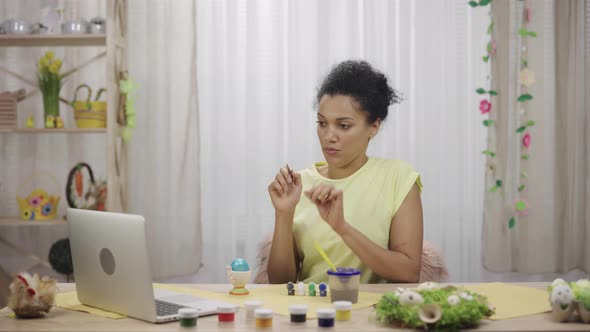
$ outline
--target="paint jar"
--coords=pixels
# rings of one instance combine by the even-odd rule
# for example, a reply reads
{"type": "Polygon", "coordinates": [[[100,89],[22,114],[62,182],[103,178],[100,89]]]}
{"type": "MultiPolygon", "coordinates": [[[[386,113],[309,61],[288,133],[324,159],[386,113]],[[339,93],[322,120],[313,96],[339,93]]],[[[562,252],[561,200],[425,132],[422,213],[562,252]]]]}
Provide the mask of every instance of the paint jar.
{"type": "Polygon", "coordinates": [[[333,308],[323,308],[317,310],[318,324],[319,327],[333,327],[334,325],[334,320],[336,312],[333,308]]]}
{"type": "Polygon", "coordinates": [[[339,301],[349,301],[352,303],[357,303],[358,299],[360,277],[361,271],[355,268],[337,268],[336,272],[331,269],[327,271],[328,277],[328,282],[330,290],[331,302],[339,301]]]}
{"type": "Polygon", "coordinates": [[[235,318],[235,314],[237,307],[236,305],[232,304],[221,304],[219,305],[218,306],[218,321],[221,323],[227,323],[234,322],[235,318]]]}
{"type": "Polygon", "coordinates": [[[335,319],[339,321],[347,321],[351,319],[352,303],[353,302],[347,301],[336,301],[332,303],[336,311],[336,315],[335,319]]]}
{"type": "Polygon", "coordinates": [[[273,313],[272,309],[262,308],[260,308],[255,310],[255,318],[256,328],[272,328],[273,313]]]}
{"type": "Polygon", "coordinates": [[[198,310],[193,308],[182,308],[178,310],[178,311],[180,326],[180,330],[192,329],[196,328],[197,324],[198,312],[198,310]]]}
{"type": "Polygon", "coordinates": [[[307,317],[306,317],[308,309],[307,305],[303,304],[293,304],[288,307],[288,309],[290,313],[290,319],[291,323],[305,323],[307,317]]]}
{"type": "Polygon", "coordinates": [[[252,300],[250,301],[246,301],[244,304],[246,311],[246,320],[254,320],[255,318],[255,310],[262,307],[263,303],[260,301],[256,300],[252,300]]]}

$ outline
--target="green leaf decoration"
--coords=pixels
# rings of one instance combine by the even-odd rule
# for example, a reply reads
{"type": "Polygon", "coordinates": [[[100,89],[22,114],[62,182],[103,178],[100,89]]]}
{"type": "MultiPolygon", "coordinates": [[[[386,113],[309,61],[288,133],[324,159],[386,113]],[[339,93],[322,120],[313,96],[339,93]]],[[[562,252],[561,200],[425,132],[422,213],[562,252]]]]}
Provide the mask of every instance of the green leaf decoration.
{"type": "Polygon", "coordinates": [[[537,37],[537,33],[533,31],[529,31],[524,28],[520,28],[518,32],[520,36],[525,37],[531,37],[535,38],[537,37]]]}
{"type": "Polygon", "coordinates": [[[482,88],[479,88],[475,91],[479,94],[485,94],[486,92],[486,90],[482,88]]]}
{"type": "Polygon", "coordinates": [[[490,0],[480,0],[479,2],[479,6],[485,6],[489,4],[490,2],[490,0]]]}
{"type": "Polygon", "coordinates": [[[495,186],[491,188],[490,191],[490,192],[495,193],[493,192],[497,192],[498,188],[499,187],[495,186]]]}
{"type": "Polygon", "coordinates": [[[533,126],[536,124],[535,121],[531,120],[527,122],[527,126],[530,126],[528,127],[533,126]]]}
{"type": "Polygon", "coordinates": [[[484,120],[483,123],[483,125],[487,127],[493,125],[495,123],[494,120],[484,120]]]}
{"type": "Polygon", "coordinates": [[[491,34],[493,30],[495,22],[493,20],[488,27],[487,32],[487,34],[491,34]]]}
{"type": "Polygon", "coordinates": [[[485,63],[487,63],[489,60],[489,56],[483,56],[482,58],[485,63]]]}
{"type": "Polygon", "coordinates": [[[527,208],[527,206],[525,202],[521,200],[520,200],[515,204],[517,205],[515,207],[517,211],[521,212],[526,210],[527,208]]]}
{"type": "Polygon", "coordinates": [[[486,49],[488,53],[491,53],[492,49],[492,45],[491,41],[489,42],[488,43],[486,49]]]}
{"type": "Polygon", "coordinates": [[[522,153],[521,158],[525,160],[529,160],[529,156],[530,158],[529,154],[523,154],[522,153]]]}
{"type": "Polygon", "coordinates": [[[478,3],[474,1],[470,1],[468,4],[472,7],[474,8],[478,6],[478,3]]]}
{"type": "Polygon", "coordinates": [[[521,185],[518,187],[518,191],[520,192],[524,190],[525,189],[525,185],[521,185]]]}
{"type": "Polygon", "coordinates": [[[527,93],[520,95],[517,100],[519,102],[524,102],[530,100],[534,99],[533,98],[533,96],[527,93]]]}
{"type": "Polygon", "coordinates": [[[497,180],[496,182],[496,186],[498,187],[502,187],[502,181],[501,180],[497,180]]]}
{"type": "Polygon", "coordinates": [[[526,130],[526,126],[523,126],[519,127],[516,131],[517,133],[521,133],[525,131],[526,130]]]}
{"type": "Polygon", "coordinates": [[[495,90],[490,90],[489,93],[490,95],[494,95],[494,96],[498,94],[495,90]]]}
{"type": "Polygon", "coordinates": [[[482,152],[482,153],[491,157],[492,158],[493,158],[497,155],[495,153],[489,150],[485,150],[483,151],[482,152]]]}
{"type": "Polygon", "coordinates": [[[509,229],[510,229],[514,228],[515,224],[515,218],[513,217],[509,220],[508,225],[509,229]]]}

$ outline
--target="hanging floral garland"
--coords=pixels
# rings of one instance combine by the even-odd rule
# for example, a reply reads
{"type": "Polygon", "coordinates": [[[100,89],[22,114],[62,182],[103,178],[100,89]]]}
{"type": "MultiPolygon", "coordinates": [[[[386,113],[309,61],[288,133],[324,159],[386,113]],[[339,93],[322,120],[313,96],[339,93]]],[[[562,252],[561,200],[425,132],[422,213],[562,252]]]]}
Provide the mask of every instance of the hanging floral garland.
{"type": "MultiPolygon", "coordinates": [[[[487,90],[482,87],[476,88],[476,91],[482,98],[479,103],[479,110],[483,116],[488,118],[483,120],[483,125],[490,128],[495,126],[495,121],[491,117],[493,97],[498,95],[497,90],[487,90]]],[[[488,13],[490,19],[490,23],[487,29],[487,35],[489,36],[489,40],[486,46],[486,52],[482,59],[484,63],[488,63],[496,54],[497,45],[493,35],[494,27],[495,23],[490,9],[488,13]]],[[[488,149],[481,152],[487,156],[486,169],[495,177],[495,165],[496,149],[494,140],[488,139],[488,149]]],[[[481,0],[478,2],[470,0],[469,5],[474,8],[487,6],[491,4],[491,0],[481,0]]],[[[493,187],[490,188],[490,192],[501,192],[502,184],[502,180],[498,178],[495,179],[493,187]]],[[[491,77],[488,77],[488,85],[491,81],[491,77]]]]}
{"type": "MultiPolygon", "coordinates": [[[[528,120],[527,113],[527,102],[534,98],[527,90],[535,83],[535,72],[528,68],[527,51],[527,42],[529,37],[535,38],[538,35],[533,31],[527,30],[532,15],[529,2],[525,1],[523,8],[523,16],[521,27],[518,32],[520,37],[519,42],[522,51],[521,55],[519,79],[520,94],[517,99],[519,112],[519,125],[516,132],[521,135],[518,142],[521,152],[521,158],[525,161],[529,159],[529,155],[528,150],[531,145],[531,136],[529,128],[535,125],[534,121],[528,120]]],[[[521,194],[526,187],[527,172],[523,171],[520,175],[520,181],[517,189],[519,194],[513,205],[514,212],[513,216],[508,220],[508,228],[511,229],[516,225],[517,218],[526,215],[529,209],[529,205],[525,197],[521,194]]],[[[481,114],[489,118],[483,120],[483,125],[490,128],[495,126],[495,121],[489,117],[492,110],[493,97],[498,95],[498,92],[494,90],[488,90],[481,87],[476,89],[477,94],[482,95],[483,99],[480,100],[479,107],[481,114]]],[[[486,48],[486,54],[481,58],[486,64],[495,56],[497,47],[494,37],[494,20],[490,9],[489,13],[490,19],[490,23],[487,29],[487,34],[490,38],[486,48]]],[[[489,140],[487,149],[481,152],[487,156],[486,170],[496,177],[496,162],[495,164],[496,151],[495,140],[489,140]]],[[[503,195],[502,184],[502,179],[496,178],[494,184],[489,190],[491,192],[497,192],[503,195]]],[[[474,8],[488,6],[492,0],[482,0],[478,2],[470,0],[469,5],[474,8]]]]}
{"type": "MultiPolygon", "coordinates": [[[[521,155],[521,159],[525,162],[529,159],[530,155],[528,152],[532,142],[531,134],[529,128],[534,126],[535,122],[528,119],[528,102],[533,99],[533,95],[529,93],[529,89],[535,82],[535,74],[533,70],[528,67],[528,46],[529,38],[537,38],[536,32],[528,30],[529,25],[532,17],[532,12],[530,6],[530,1],[524,1],[521,26],[518,31],[519,37],[519,44],[521,48],[521,57],[519,67],[520,69],[518,82],[520,89],[520,94],[517,99],[518,105],[518,116],[519,125],[516,131],[520,135],[519,140],[521,155]]],[[[515,225],[519,217],[527,216],[529,209],[529,205],[523,192],[526,187],[527,175],[526,171],[522,171],[519,178],[518,193],[518,197],[514,203],[514,215],[509,219],[508,225],[511,230],[515,225]]]]}

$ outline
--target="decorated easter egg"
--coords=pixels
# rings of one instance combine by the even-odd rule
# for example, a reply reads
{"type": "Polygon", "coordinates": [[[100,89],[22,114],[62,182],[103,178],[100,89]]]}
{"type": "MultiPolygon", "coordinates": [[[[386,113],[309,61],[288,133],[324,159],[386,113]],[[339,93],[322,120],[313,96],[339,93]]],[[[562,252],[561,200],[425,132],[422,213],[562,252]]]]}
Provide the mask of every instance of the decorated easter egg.
{"type": "Polygon", "coordinates": [[[439,284],[435,282],[425,282],[420,284],[419,284],[417,288],[420,290],[431,290],[435,289],[440,288],[439,284]]]}
{"type": "Polygon", "coordinates": [[[572,302],[574,298],[573,293],[571,289],[568,285],[562,285],[564,284],[554,287],[551,296],[551,302],[553,303],[557,302],[560,304],[564,305],[568,305],[572,302]]]}
{"type": "Polygon", "coordinates": [[[240,258],[237,258],[232,261],[231,266],[232,271],[249,271],[250,269],[248,264],[244,259],[240,258]]]}
{"type": "Polygon", "coordinates": [[[460,300],[460,298],[456,295],[450,295],[447,299],[447,301],[451,306],[459,304],[460,300]]]}
{"type": "Polygon", "coordinates": [[[421,304],[425,301],[424,300],[420,294],[416,292],[412,291],[406,291],[401,294],[399,298],[399,302],[403,305],[414,305],[421,304]]]}

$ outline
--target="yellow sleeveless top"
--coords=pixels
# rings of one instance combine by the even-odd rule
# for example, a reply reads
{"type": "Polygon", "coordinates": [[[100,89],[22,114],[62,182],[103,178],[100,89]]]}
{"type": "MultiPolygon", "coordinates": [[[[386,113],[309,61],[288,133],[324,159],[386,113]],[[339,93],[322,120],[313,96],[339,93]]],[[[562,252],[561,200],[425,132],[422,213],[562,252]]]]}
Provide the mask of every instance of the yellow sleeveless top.
{"type": "MultiPolygon", "coordinates": [[[[378,245],[387,249],[389,242],[390,225],[393,217],[412,187],[416,182],[421,192],[422,186],[419,174],[408,164],[402,161],[374,158],[370,158],[358,171],[348,177],[341,179],[329,179],[319,174],[317,167],[327,163],[319,162],[301,172],[303,191],[311,188],[320,183],[330,184],[343,191],[344,214],[347,222],[378,245]]],[[[313,241],[317,240],[334,264],[338,267],[353,267],[361,270],[361,283],[381,283],[387,281],[373,273],[348,247],[340,237],[320,216],[316,206],[310,201],[308,197],[303,194],[296,208],[294,219],[294,230],[298,253],[302,261],[300,280],[306,283],[312,282],[316,283],[327,282],[327,274],[328,266],[314,248],[313,241]]]]}

